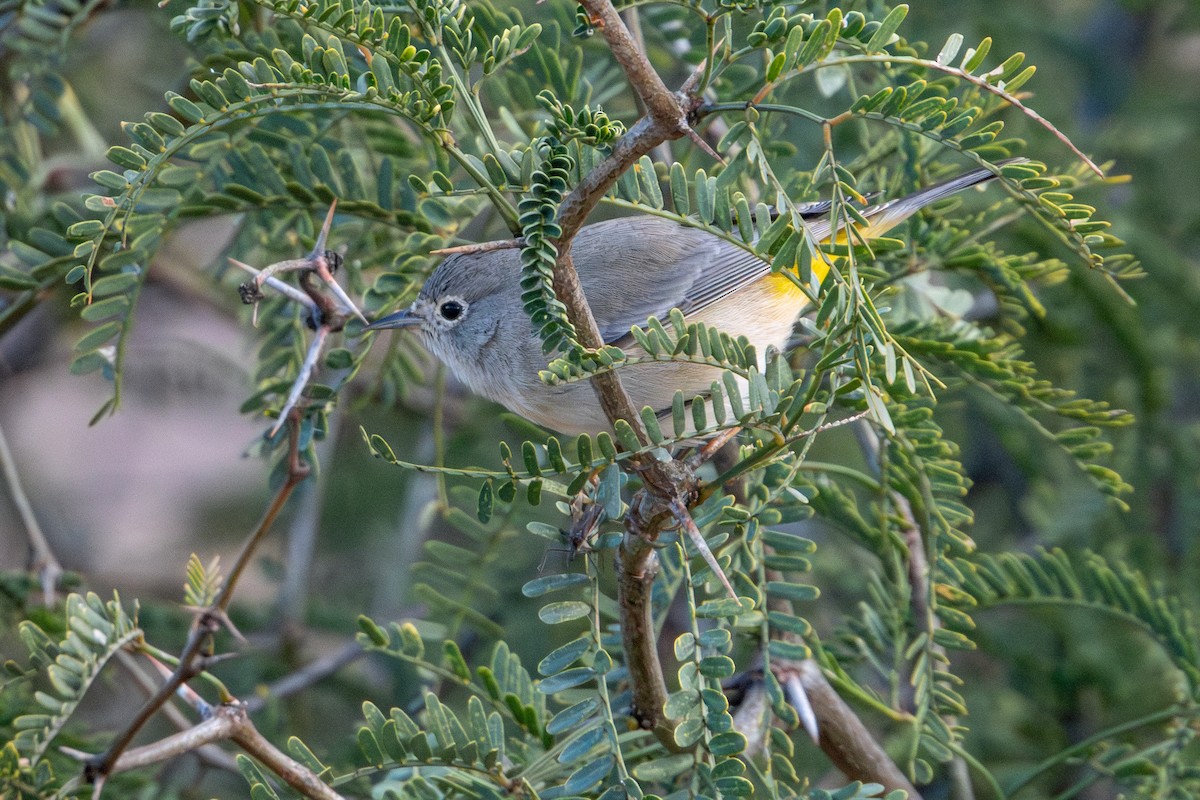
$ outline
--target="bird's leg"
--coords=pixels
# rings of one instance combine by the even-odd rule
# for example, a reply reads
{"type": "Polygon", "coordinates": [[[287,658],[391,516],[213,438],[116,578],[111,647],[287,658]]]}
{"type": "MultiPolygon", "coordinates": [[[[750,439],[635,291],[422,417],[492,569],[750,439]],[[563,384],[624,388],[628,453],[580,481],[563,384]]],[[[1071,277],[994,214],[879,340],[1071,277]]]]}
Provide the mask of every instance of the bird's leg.
{"type": "Polygon", "coordinates": [[[713,458],[718,452],[742,430],[739,425],[717,434],[707,441],[686,459],[687,466],[693,469],[697,468],[713,458]]]}
{"type": "Polygon", "coordinates": [[[572,503],[572,520],[571,525],[567,532],[569,551],[569,556],[572,560],[576,554],[592,552],[592,541],[598,532],[601,524],[606,518],[605,510],[602,505],[589,501],[581,491],[572,503]],[[576,501],[587,501],[586,504],[581,503],[576,506],[576,501]]]}

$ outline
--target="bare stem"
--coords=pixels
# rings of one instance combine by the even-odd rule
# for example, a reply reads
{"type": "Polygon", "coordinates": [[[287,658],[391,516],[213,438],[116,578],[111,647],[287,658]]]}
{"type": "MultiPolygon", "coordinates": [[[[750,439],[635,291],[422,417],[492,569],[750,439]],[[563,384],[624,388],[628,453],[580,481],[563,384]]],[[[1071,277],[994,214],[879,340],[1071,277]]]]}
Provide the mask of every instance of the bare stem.
{"type": "Polygon", "coordinates": [[[293,672],[268,685],[254,697],[247,700],[245,706],[248,713],[253,713],[265,707],[270,699],[280,699],[303,691],[363,656],[366,652],[358,642],[350,642],[337,650],[319,657],[293,672]]]}
{"type": "Polygon", "coordinates": [[[44,599],[47,606],[52,605],[56,589],[63,570],[42,530],[23,486],[12,454],[2,428],[0,426],[0,466],[12,500],[21,518],[26,530],[33,556],[32,569],[38,573],[42,584],[44,599]]]}
{"type": "Polygon", "coordinates": [[[223,614],[228,608],[238,581],[241,575],[252,560],[260,543],[269,532],[293,491],[310,473],[310,467],[300,456],[299,449],[301,413],[297,410],[288,415],[289,447],[285,480],[258,524],[245,543],[230,573],[213,603],[213,608],[223,614]]]}

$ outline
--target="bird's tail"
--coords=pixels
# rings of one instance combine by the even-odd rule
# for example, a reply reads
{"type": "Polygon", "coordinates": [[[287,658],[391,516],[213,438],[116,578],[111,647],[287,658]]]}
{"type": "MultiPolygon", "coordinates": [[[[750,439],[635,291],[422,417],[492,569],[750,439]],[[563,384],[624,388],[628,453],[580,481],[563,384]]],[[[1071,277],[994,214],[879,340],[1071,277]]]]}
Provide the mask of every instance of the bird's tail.
{"type": "MultiPolygon", "coordinates": [[[[864,228],[860,227],[858,233],[867,239],[883,234],[922,208],[970,187],[983,184],[997,176],[991,168],[978,168],[922,189],[912,194],[865,209],[864,214],[870,224],[864,228]]],[[[997,167],[1028,161],[1023,157],[1016,157],[996,162],[997,167]]]]}

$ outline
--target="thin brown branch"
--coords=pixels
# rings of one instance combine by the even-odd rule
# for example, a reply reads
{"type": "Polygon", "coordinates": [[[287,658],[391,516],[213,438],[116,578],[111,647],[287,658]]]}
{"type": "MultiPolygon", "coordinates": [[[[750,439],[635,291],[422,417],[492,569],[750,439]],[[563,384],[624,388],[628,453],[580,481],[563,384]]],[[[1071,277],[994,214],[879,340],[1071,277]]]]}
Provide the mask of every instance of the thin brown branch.
{"type": "Polygon", "coordinates": [[[38,574],[42,586],[44,602],[48,606],[53,605],[55,592],[64,571],[42,530],[26,493],[2,427],[0,427],[0,466],[11,498],[24,525],[32,553],[31,569],[38,574]]]}
{"type": "MultiPolygon", "coordinates": [[[[619,177],[639,159],[667,140],[682,137],[689,129],[687,116],[698,103],[689,99],[685,108],[680,96],[669,91],[649,62],[609,0],[585,0],[583,4],[594,24],[598,27],[647,111],[615,144],[609,156],[586,175],[559,204],[558,221],[562,232],[556,243],[559,253],[554,273],[554,292],[562,303],[584,346],[593,349],[603,346],[603,340],[582,290],[571,256],[572,239],[601,198],[619,177]]],[[[622,418],[629,423],[642,445],[650,443],[634,405],[614,371],[593,376],[592,383],[610,423],[622,418]]]]}
{"type": "Polygon", "coordinates": [[[301,413],[294,412],[288,416],[289,438],[286,477],[282,485],[258,524],[244,545],[233,567],[214,601],[213,607],[223,612],[227,611],[240,576],[251,562],[261,541],[271,529],[294,489],[309,475],[311,468],[302,458],[299,449],[301,413]]]}
{"type": "Polygon", "coordinates": [[[299,455],[300,414],[294,411],[289,417],[289,447],[287,476],[260,521],[245,543],[231,571],[210,607],[199,614],[194,622],[174,672],[143,705],[132,720],[106,751],[87,760],[84,767],[84,777],[87,782],[100,785],[140,730],[169,700],[179,687],[204,670],[203,657],[211,646],[212,638],[227,621],[227,610],[240,577],[253,558],[260,544],[270,530],[294,489],[309,474],[310,468],[299,455]]]}
{"type": "Polygon", "coordinates": [[[908,553],[908,562],[907,569],[909,582],[911,615],[919,630],[932,635],[937,626],[937,622],[930,606],[930,572],[923,539],[909,500],[894,489],[890,494],[891,500],[904,522],[901,528],[901,534],[908,553]]]}
{"type": "MultiPolygon", "coordinates": [[[[946,650],[934,640],[935,631],[941,627],[940,620],[931,605],[932,595],[930,580],[930,570],[923,536],[909,500],[894,489],[891,493],[893,503],[904,521],[902,535],[908,551],[908,572],[911,613],[920,630],[928,633],[931,651],[938,657],[946,659],[946,650]]],[[[967,765],[961,756],[955,755],[948,766],[955,788],[953,796],[961,800],[973,800],[974,794],[967,765]]],[[[955,715],[943,715],[944,722],[952,728],[959,722],[955,715]]]]}
{"type": "MultiPolygon", "coordinates": [[[[917,628],[929,638],[929,649],[935,657],[946,659],[946,650],[935,641],[934,635],[940,626],[940,620],[932,606],[933,596],[930,581],[930,570],[924,536],[909,499],[894,489],[888,491],[888,498],[903,522],[901,533],[907,552],[907,577],[909,584],[909,598],[910,614],[917,628]]],[[[881,440],[868,423],[860,422],[856,428],[860,446],[882,480],[881,440]]],[[[950,763],[950,773],[955,785],[955,796],[967,800],[974,797],[967,766],[961,757],[956,755],[950,763]]],[[[958,721],[955,715],[942,715],[946,725],[953,727],[958,721]]]]}
{"type": "MultiPolygon", "coordinates": [[[[610,49],[648,111],[615,144],[609,156],[586,175],[564,199],[559,208],[558,221],[562,232],[556,243],[559,253],[554,273],[554,290],[585,347],[595,349],[603,346],[603,341],[581,287],[571,256],[571,246],[574,237],[600,199],[620,176],[639,159],[664,141],[684,136],[688,129],[687,117],[695,103],[689,100],[685,111],[680,97],[669,90],[650,64],[609,0],[584,0],[583,5],[593,22],[601,31],[610,49]]],[[[631,425],[641,443],[648,444],[649,440],[634,405],[615,371],[594,376],[591,381],[610,423],[622,418],[631,425]]]]}
{"type": "MultiPolygon", "coordinates": [[[[156,680],[144,671],[133,655],[125,650],[118,650],[115,654],[119,662],[148,697],[153,695],[158,687],[156,680]]],[[[212,745],[203,745],[195,752],[202,764],[235,773],[239,772],[236,763],[228,753],[212,745]]],[[[164,715],[179,731],[187,731],[193,727],[193,723],[174,705],[167,703],[162,708],[164,715]]]]}
{"type": "Polygon", "coordinates": [[[466,244],[431,250],[429,254],[437,256],[445,256],[457,254],[480,254],[493,251],[507,249],[517,249],[525,246],[525,237],[517,237],[512,239],[466,244]]]}
{"type": "Polygon", "coordinates": [[[593,25],[599,29],[615,58],[626,75],[632,87],[646,107],[648,115],[664,125],[675,124],[681,136],[687,128],[686,115],[681,113],[678,100],[666,86],[609,0],[582,0],[581,4],[588,14],[593,25]]]}

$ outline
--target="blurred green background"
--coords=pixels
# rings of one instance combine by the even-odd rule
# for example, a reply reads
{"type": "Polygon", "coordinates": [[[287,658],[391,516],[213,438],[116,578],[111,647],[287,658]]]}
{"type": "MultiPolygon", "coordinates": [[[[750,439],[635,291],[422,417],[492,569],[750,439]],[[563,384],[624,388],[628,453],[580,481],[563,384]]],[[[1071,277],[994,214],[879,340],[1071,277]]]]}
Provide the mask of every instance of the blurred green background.
{"type": "MultiPolygon", "coordinates": [[[[941,422],[964,451],[981,550],[1028,550],[1040,545],[1097,550],[1158,577],[1194,609],[1200,596],[1200,69],[1200,2],[914,0],[903,33],[937,47],[953,31],[970,43],[991,35],[996,54],[1024,51],[1039,69],[1028,102],[1088,153],[1130,180],[1086,193],[1147,269],[1148,277],[1125,285],[1137,305],[1126,304],[1097,277],[1074,269],[1069,280],[1041,291],[1048,318],[1028,328],[1026,352],[1052,382],[1136,412],[1137,425],[1115,432],[1115,467],[1135,488],[1129,513],[1117,513],[1072,470],[1045,468],[1046,453],[986,402],[954,402],[941,409],[941,422]]],[[[232,219],[191,224],[164,248],[153,268],[131,348],[128,400],[118,415],[88,428],[88,420],[106,396],[99,378],[69,375],[70,345],[85,330],[66,307],[66,286],[0,341],[0,417],[33,507],[61,559],[91,587],[143,599],[143,620],[169,644],[182,637],[186,614],[176,609],[187,555],[232,554],[269,497],[268,465],[251,454],[265,424],[237,413],[252,388],[253,332],[230,284],[212,281],[213,267],[232,234],[232,219]]],[[[423,511],[440,489],[431,477],[406,473],[368,458],[357,426],[382,434],[416,461],[428,461],[439,445],[429,418],[435,395],[431,383],[388,410],[358,400],[342,404],[334,435],[322,445],[322,476],[294,504],[286,528],[270,544],[236,605],[239,625],[251,638],[250,655],[225,671],[235,691],[246,692],[350,641],[359,612],[385,619],[421,615],[437,598],[411,591],[417,581],[452,594],[455,574],[431,564],[410,572],[427,537],[472,547],[479,560],[459,567],[486,575],[496,594],[472,599],[485,620],[457,620],[469,660],[502,631],[527,664],[545,650],[547,632],[518,590],[544,560],[566,556],[501,519],[471,540],[423,511]]],[[[1165,660],[1136,633],[1085,613],[1012,610],[979,615],[981,652],[963,657],[972,751],[1002,775],[1139,710],[1166,704],[1174,691],[1165,660]]],[[[163,107],[163,91],[187,91],[188,49],[167,29],[176,4],[113,3],[74,35],[65,68],[81,112],[46,148],[30,186],[48,196],[86,191],[108,143],[123,143],[120,122],[163,107]]],[[[273,719],[315,747],[350,748],[357,699],[368,694],[398,703],[411,689],[410,676],[361,661],[295,703],[272,706],[273,719]]],[[[495,439],[525,432],[449,383],[444,448],[449,463],[496,463],[495,439]]],[[[862,597],[861,553],[817,531],[823,542],[813,580],[825,591],[813,622],[828,626],[862,597]]],[[[24,530],[7,495],[0,502],[0,569],[20,570],[28,556],[24,530]]],[[[1056,164],[1071,156],[1053,137],[1011,116],[1031,155],[1056,164]]],[[[1012,231],[1012,249],[1054,250],[1054,243],[1031,221],[1012,231]]],[[[668,40],[650,23],[644,28],[651,54],[666,65],[668,40]]],[[[526,19],[572,16],[565,3],[529,6],[526,19]]],[[[628,98],[605,100],[609,112],[632,119],[628,98]]],[[[2,638],[5,657],[17,655],[12,637],[2,638]]]]}

